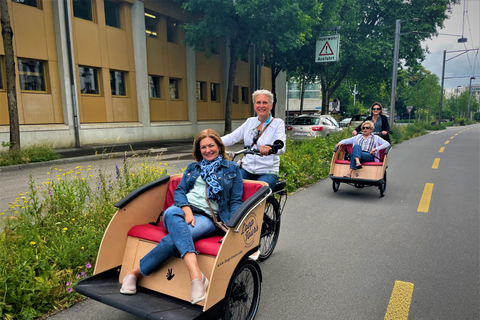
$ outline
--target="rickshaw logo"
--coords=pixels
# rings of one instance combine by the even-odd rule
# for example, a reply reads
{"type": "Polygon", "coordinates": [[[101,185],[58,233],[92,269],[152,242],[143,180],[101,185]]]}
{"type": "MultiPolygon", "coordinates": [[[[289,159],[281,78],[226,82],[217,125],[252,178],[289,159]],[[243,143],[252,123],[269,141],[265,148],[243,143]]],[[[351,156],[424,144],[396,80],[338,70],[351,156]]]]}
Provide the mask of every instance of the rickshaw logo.
{"type": "Polygon", "coordinates": [[[173,269],[169,268],[167,273],[166,276],[166,277],[168,281],[172,280],[175,275],[172,271],[172,270],[173,269]]]}
{"type": "Polygon", "coordinates": [[[246,220],[242,226],[241,233],[243,237],[244,242],[246,246],[247,247],[251,246],[253,243],[255,233],[259,230],[258,224],[256,220],[256,216],[252,213],[246,220]]]}

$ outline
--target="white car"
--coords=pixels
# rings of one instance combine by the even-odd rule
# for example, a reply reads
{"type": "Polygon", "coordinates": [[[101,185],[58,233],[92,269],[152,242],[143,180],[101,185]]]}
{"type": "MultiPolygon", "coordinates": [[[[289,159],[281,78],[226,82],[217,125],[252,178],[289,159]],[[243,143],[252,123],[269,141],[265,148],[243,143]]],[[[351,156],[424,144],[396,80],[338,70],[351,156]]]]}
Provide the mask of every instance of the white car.
{"type": "Polygon", "coordinates": [[[338,132],[342,130],[335,119],[329,115],[321,115],[314,114],[310,115],[301,115],[294,118],[291,124],[287,128],[288,136],[292,139],[313,138],[319,136],[327,136],[333,133],[338,132]]]}
{"type": "Polygon", "coordinates": [[[352,118],[346,118],[342,120],[341,120],[339,124],[341,128],[342,127],[348,127],[350,124],[350,120],[351,122],[352,118]]]}

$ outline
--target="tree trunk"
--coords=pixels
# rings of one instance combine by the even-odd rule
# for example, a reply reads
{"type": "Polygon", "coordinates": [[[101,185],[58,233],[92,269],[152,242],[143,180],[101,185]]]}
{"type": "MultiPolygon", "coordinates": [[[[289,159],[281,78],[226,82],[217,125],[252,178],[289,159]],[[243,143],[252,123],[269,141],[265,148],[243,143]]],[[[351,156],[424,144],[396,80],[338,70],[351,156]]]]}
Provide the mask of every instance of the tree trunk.
{"type": "Polygon", "coordinates": [[[0,11],[3,42],[5,53],[6,83],[10,130],[10,151],[17,151],[21,149],[20,138],[19,120],[18,113],[16,91],[16,83],[14,55],[13,46],[13,31],[11,27],[7,0],[0,0],[0,11]]]}
{"type": "Polygon", "coordinates": [[[228,134],[232,132],[232,107],[234,87],[236,72],[237,59],[236,55],[235,40],[230,40],[230,60],[228,80],[227,95],[226,99],[225,116],[225,128],[224,135],[228,134]]]}
{"type": "Polygon", "coordinates": [[[321,82],[322,100],[322,105],[321,114],[323,115],[328,114],[329,104],[329,96],[328,87],[326,79],[326,77],[323,73],[320,77],[321,82]]]}

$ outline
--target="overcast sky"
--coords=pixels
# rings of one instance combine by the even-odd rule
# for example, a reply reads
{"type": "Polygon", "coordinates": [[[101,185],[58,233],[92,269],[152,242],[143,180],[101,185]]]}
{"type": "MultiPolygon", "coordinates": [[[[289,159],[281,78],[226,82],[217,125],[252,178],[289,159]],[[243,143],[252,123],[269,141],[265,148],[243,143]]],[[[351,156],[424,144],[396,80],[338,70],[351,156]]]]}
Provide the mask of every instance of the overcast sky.
{"type": "Polygon", "coordinates": [[[461,3],[453,6],[453,11],[449,19],[444,22],[445,28],[437,30],[440,34],[436,37],[423,43],[423,47],[428,46],[430,53],[426,54],[426,58],[422,65],[427,69],[433,72],[441,79],[442,73],[443,55],[443,51],[446,50],[445,76],[444,89],[453,89],[459,86],[468,86],[470,81],[470,77],[475,76],[476,80],[472,80],[472,84],[480,84],[480,53],[477,51],[471,51],[457,57],[455,57],[463,52],[447,52],[452,51],[470,49],[478,49],[480,46],[480,0],[460,0],[461,3]],[[466,43],[457,43],[459,36],[448,36],[443,34],[463,35],[463,37],[468,39],[466,43]]]}

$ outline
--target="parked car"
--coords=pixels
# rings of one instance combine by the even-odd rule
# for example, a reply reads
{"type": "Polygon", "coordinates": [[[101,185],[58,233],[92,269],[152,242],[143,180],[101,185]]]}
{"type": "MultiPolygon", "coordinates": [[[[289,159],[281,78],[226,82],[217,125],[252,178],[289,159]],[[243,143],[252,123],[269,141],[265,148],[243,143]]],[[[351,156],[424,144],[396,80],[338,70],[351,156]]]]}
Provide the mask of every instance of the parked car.
{"type": "Polygon", "coordinates": [[[351,120],[349,126],[351,130],[353,130],[363,123],[363,121],[369,116],[366,114],[356,114],[358,115],[354,115],[351,120]]]}
{"type": "Polygon", "coordinates": [[[339,124],[341,128],[342,127],[348,127],[350,124],[350,120],[351,122],[352,118],[346,118],[342,120],[341,120],[339,124]]]}
{"type": "Polygon", "coordinates": [[[293,119],[292,124],[287,127],[288,135],[291,139],[313,138],[319,136],[327,136],[333,133],[338,132],[342,130],[335,119],[329,115],[320,115],[315,114],[311,115],[301,115],[293,119]]]}

